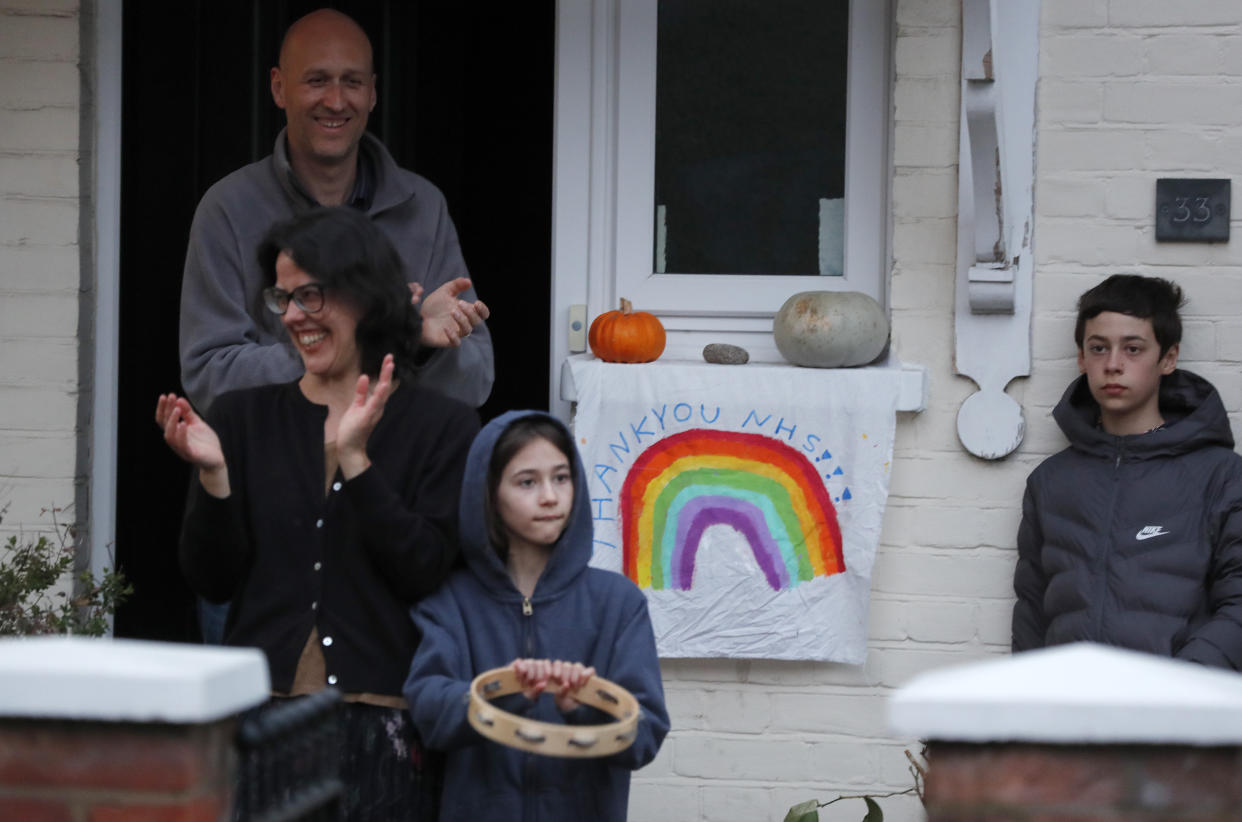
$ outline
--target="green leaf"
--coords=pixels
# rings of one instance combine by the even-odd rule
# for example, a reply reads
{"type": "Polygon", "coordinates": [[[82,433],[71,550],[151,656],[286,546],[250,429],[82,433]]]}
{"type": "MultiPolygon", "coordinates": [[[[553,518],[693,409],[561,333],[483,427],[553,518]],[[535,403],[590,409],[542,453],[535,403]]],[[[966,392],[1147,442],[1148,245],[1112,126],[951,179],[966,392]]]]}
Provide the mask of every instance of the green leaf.
{"type": "Polygon", "coordinates": [[[814,799],[803,802],[791,807],[784,818],[784,822],[818,822],[818,802],[814,799]]]}
{"type": "Polygon", "coordinates": [[[883,822],[884,817],[883,812],[879,805],[875,800],[868,796],[863,797],[868,810],[862,822],[883,822]]]}

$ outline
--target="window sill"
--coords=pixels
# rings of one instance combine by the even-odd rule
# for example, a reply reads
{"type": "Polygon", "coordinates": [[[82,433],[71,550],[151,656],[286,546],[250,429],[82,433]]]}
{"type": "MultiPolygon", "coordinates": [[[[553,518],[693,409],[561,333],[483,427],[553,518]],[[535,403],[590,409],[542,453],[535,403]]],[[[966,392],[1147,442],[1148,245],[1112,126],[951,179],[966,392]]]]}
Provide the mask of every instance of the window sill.
{"type": "Polygon", "coordinates": [[[903,363],[890,355],[888,359],[880,363],[859,368],[839,369],[826,369],[806,368],[783,363],[752,362],[742,365],[723,365],[707,363],[700,360],[662,358],[651,363],[633,365],[607,363],[585,353],[569,355],[562,363],[560,386],[562,399],[568,402],[577,402],[578,396],[573,376],[573,365],[577,363],[596,363],[603,368],[677,368],[708,371],[723,369],[767,370],[775,374],[788,373],[790,378],[802,381],[821,381],[831,384],[836,374],[873,373],[890,380],[894,371],[899,372],[899,391],[896,410],[918,412],[926,409],[928,398],[927,369],[922,365],[903,363]]]}

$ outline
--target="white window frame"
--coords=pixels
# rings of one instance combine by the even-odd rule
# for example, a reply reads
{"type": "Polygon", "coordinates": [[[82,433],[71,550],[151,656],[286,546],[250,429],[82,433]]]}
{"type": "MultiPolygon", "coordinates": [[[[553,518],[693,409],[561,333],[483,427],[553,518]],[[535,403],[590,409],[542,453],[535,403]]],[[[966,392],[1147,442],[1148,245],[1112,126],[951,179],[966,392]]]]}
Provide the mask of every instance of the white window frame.
{"type": "Polygon", "coordinates": [[[557,11],[552,305],[550,358],[551,406],[556,413],[569,413],[560,391],[561,369],[567,355],[583,349],[571,345],[575,306],[584,306],[587,321],[627,297],[639,308],[659,315],[670,333],[670,351],[679,334],[687,341],[703,333],[770,338],[771,318],[790,295],[803,290],[852,290],[867,293],[886,306],[890,265],[888,209],[893,0],[851,0],[848,66],[845,198],[844,276],[726,275],[655,274],[653,262],[656,37],[657,0],[558,0],[557,11]]]}
{"type": "Polygon", "coordinates": [[[846,140],[845,276],[731,274],[727,275],[653,273],[655,186],[655,148],[657,0],[623,0],[618,17],[617,111],[619,124],[616,160],[616,238],[614,262],[616,296],[625,296],[648,311],[667,316],[755,317],[773,315],[789,295],[807,289],[864,291],[884,303],[886,236],[886,151],[888,80],[888,3],[871,0],[852,0],[850,7],[846,140]]]}

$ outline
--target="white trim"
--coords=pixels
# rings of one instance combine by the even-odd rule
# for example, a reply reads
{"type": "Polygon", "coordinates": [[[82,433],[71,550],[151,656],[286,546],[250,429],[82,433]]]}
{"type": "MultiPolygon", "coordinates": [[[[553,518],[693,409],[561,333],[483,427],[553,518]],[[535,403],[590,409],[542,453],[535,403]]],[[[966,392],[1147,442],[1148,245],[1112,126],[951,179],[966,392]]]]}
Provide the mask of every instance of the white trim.
{"type": "Polygon", "coordinates": [[[100,638],[50,636],[0,639],[0,712],[3,716],[55,720],[80,720],[118,722],[207,723],[230,717],[267,700],[271,685],[266,658],[260,649],[193,646],[188,644],[100,638]]]}
{"type": "Polygon", "coordinates": [[[1009,744],[1034,742],[1068,745],[1166,745],[1237,746],[1242,744],[1242,680],[1236,673],[1185,661],[1096,644],[1079,642],[932,670],[918,674],[893,694],[889,702],[889,729],[900,738],[1009,744]]]}
{"type": "MultiPolygon", "coordinates": [[[[589,304],[588,295],[602,293],[608,246],[605,215],[611,212],[611,185],[603,166],[611,151],[609,105],[593,106],[593,100],[606,100],[615,84],[607,80],[613,53],[609,15],[616,12],[607,2],[583,2],[579,0],[557,0],[553,167],[552,293],[549,374],[549,409],[568,422],[570,404],[560,399],[561,364],[568,354],[569,305],[589,304]]],[[[588,320],[599,312],[588,311],[588,320]]]]}
{"type": "MultiPolygon", "coordinates": [[[[927,368],[921,365],[902,363],[890,354],[886,359],[873,365],[851,370],[861,373],[883,374],[896,370],[898,383],[897,411],[921,412],[926,409],[929,397],[927,368]]],[[[593,356],[586,354],[576,354],[564,359],[561,365],[561,399],[567,402],[576,402],[579,397],[573,377],[572,363],[593,360],[593,356]]],[[[802,379],[813,378],[818,373],[829,373],[833,369],[803,369],[783,362],[773,364],[751,364],[746,367],[751,370],[764,370],[774,374],[782,373],[792,375],[803,374],[802,379]]],[[[703,361],[695,357],[678,360],[667,355],[648,365],[649,368],[684,367],[688,365],[703,365],[703,361]]],[[[721,366],[710,366],[713,371],[721,366]]]]}
{"type": "Polygon", "coordinates": [[[97,579],[113,567],[116,499],[119,308],[119,259],[120,237],[122,98],[122,0],[98,0],[95,16],[94,46],[95,63],[87,69],[93,72],[95,99],[91,102],[95,113],[93,202],[95,295],[93,408],[91,417],[90,508],[91,568],[97,579]]]}

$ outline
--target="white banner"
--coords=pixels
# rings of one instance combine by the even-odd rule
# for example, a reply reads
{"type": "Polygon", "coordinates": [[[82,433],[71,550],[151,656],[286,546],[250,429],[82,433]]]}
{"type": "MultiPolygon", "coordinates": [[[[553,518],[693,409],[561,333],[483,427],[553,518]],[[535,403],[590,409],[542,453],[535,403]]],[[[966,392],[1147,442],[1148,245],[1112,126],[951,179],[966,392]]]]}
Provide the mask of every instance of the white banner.
{"type": "Polygon", "coordinates": [[[754,364],[729,366],[694,363],[638,366],[575,358],[570,361],[577,400],[574,429],[589,479],[596,540],[593,565],[627,574],[647,595],[661,656],[826,660],[859,664],[865,659],[870,576],[888,492],[900,372],[886,369],[812,369],[754,364]]]}

